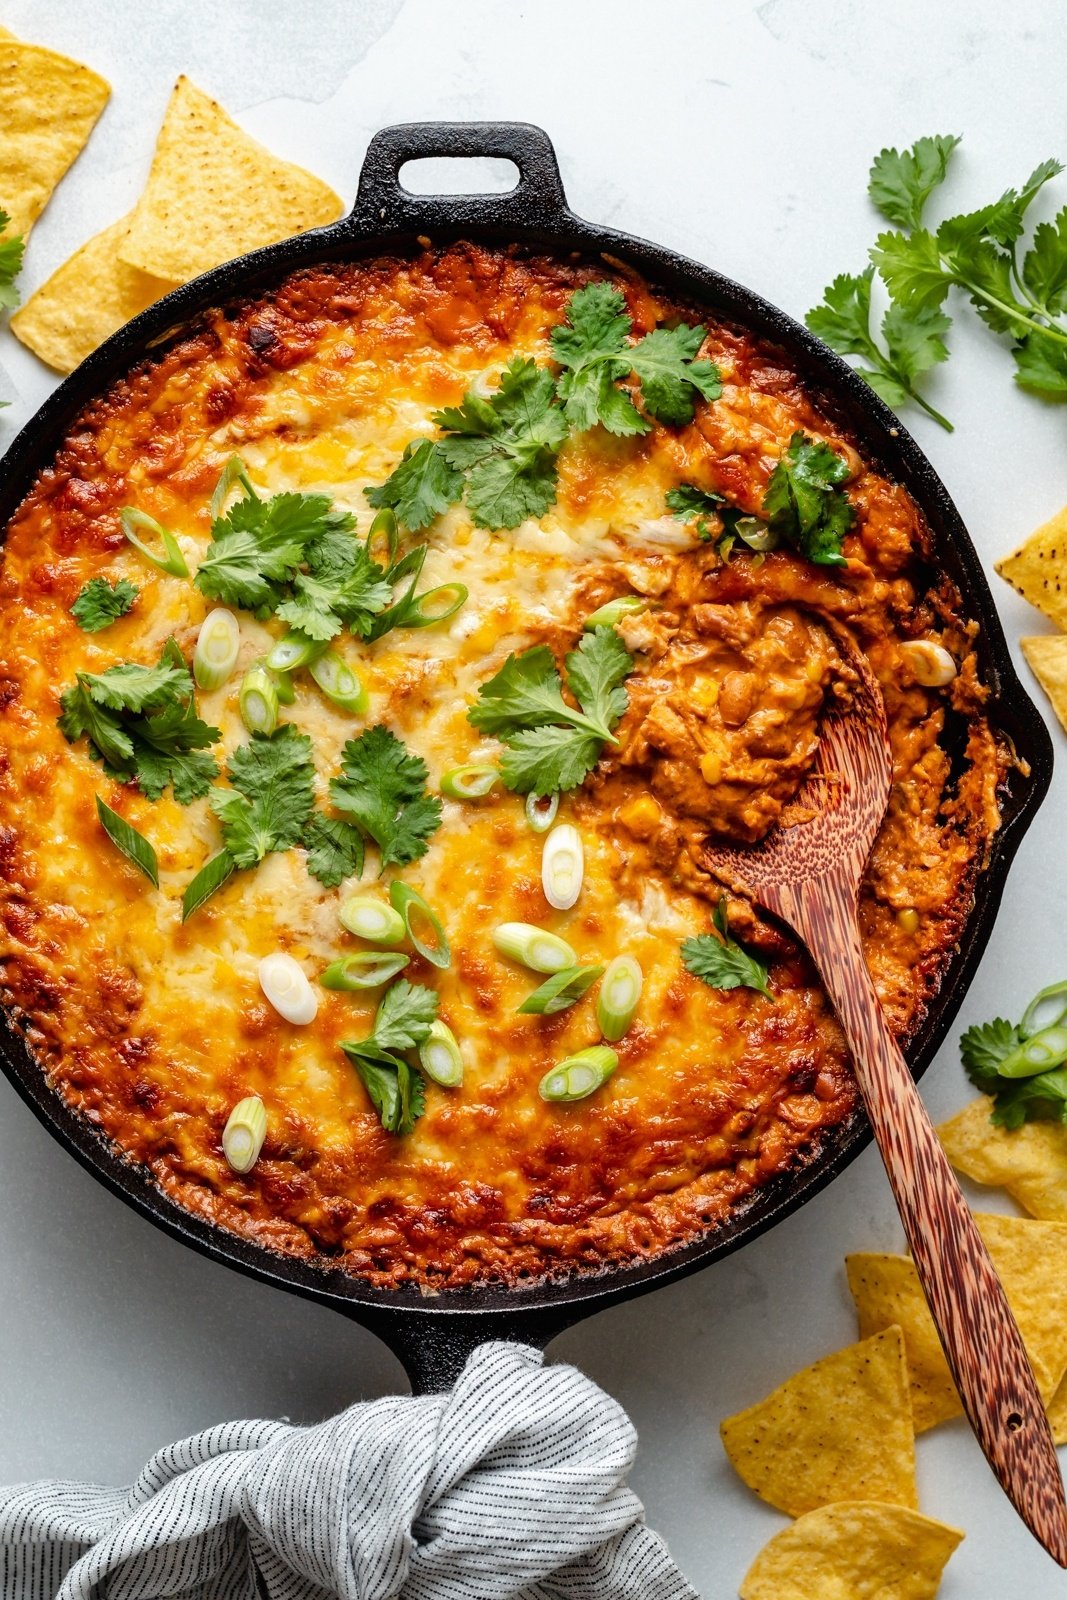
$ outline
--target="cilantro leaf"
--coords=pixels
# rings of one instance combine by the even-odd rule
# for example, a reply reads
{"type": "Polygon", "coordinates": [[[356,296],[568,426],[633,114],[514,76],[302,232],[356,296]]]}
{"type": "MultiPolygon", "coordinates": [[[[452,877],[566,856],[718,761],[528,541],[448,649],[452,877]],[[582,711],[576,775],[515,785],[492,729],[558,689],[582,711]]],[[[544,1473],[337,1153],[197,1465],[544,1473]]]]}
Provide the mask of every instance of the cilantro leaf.
{"type": "Polygon", "coordinates": [[[894,300],[909,310],[940,309],[952,284],[952,279],[944,270],[938,240],[929,230],[919,229],[910,234],[888,232],[879,235],[870,253],[894,300]]]}
{"type": "Polygon", "coordinates": [[[577,432],[585,431],[599,423],[616,436],[647,433],[651,427],[624,391],[616,387],[617,381],[628,376],[632,369],[628,339],[632,326],[623,294],[611,284],[603,281],[587,285],[570,296],[566,310],[568,322],[554,328],[549,338],[553,356],[563,369],[556,384],[567,422],[577,432]]]}
{"type": "Polygon", "coordinates": [[[398,465],[384,484],[364,491],[369,504],[376,509],[387,507],[395,511],[399,521],[412,532],[421,530],[462,497],[464,480],[462,474],[450,465],[438,442],[423,439],[407,446],[398,465]]]}
{"type": "Polygon", "coordinates": [[[314,769],[311,757],[311,739],[286,722],[269,735],[257,733],[231,753],[227,769],[232,790],[214,789],[210,802],[221,823],[224,844],[236,867],[245,869],[255,866],[270,852],[288,849],[299,842],[310,817],[314,801],[314,769]]]}
{"type": "Polygon", "coordinates": [[[1026,213],[1030,205],[1045,184],[1064,170],[1062,164],[1053,159],[1039,164],[1020,191],[1009,189],[998,200],[977,215],[983,218],[983,231],[986,236],[1006,249],[1017,243],[1024,229],[1026,213]]]}
{"type": "Polygon", "coordinates": [[[705,490],[690,484],[683,484],[667,491],[665,497],[666,504],[680,520],[687,521],[710,515],[718,515],[720,507],[726,503],[724,497],[716,492],[705,490]]]}
{"type": "Polygon", "coordinates": [[[1039,224],[1034,232],[1032,246],[1023,259],[1021,273],[1023,282],[1040,309],[1050,318],[1067,310],[1067,205],[1051,221],[1039,224]]]}
{"type": "Polygon", "coordinates": [[[501,375],[499,388],[488,400],[469,390],[461,407],[444,409],[433,417],[438,426],[451,430],[438,446],[452,469],[466,474],[466,502],[475,525],[492,530],[515,527],[525,519],[542,515],[554,501],[556,485],[556,457],[568,431],[564,416],[554,404],[555,384],[551,374],[528,358],[514,358],[501,375]]]}
{"type": "Polygon", "coordinates": [[[517,792],[546,795],[577,787],[595,765],[605,742],[614,742],[613,728],[628,706],[627,691],[620,686],[633,669],[633,659],[613,627],[599,627],[584,635],[577,649],[566,657],[569,690],[578,699],[580,710],[563,700],[563,684],[550,649],[538,645],[520,655],[511,655],[497,673],[480,688],[478,700],[468,711],[468,719],[475,728],[498,735],[506,747],[500,770],[507,786],[517,792]]]}
{"type": "Polygon", "coordinates": [[[855,370],[889,404],[897,408],[910,397],[947,430],[952,431],[952,424],[929,405],[917,391],[918,380],[937,363],[948,358],[948,350],[943,338],[952,324],[948,316],[936,308],[905,309],[899,302],[892,302],[880,325],[883,343],[880,347],[871,327],[871,287],[874,269],[872,264],[859,274],[841,274],[825,289],[822,303],[808,312],[805,320],[808,328],[840,354],[861,356],[868,364],[855,370]]]}
{"type": "Polygon", "coordinates": [[[427,1038],[438,1009],[438,996],[428,988],[400,979],[387,990],[380,1003],[371,1035],[360,1041],[343,1041],[340,1046],[355,1066],[385,1130],[394,1134],[409,1134],[424,1109],[425,1087],[421,1074],[399,1055],[398,1051],[414,1049],[427,1038]]]}
{"type": "Polygon", "coordinates": [[[647,432],[650,425],[626,394],[615,385],[633,371],[641,381],[641,397],[646,413],[665,423],[680,425],[692,422],[696,393],[712,401],[721,393],[720,373],[712,362],[695,360],[706,331],[701,327],[657,328],[631,346],[628,341],[632,326],[623,294],[608,282],[587,285],[570,296],[566,309],[567,323],[553,329],[550,340],[554,357],[563,368],[556,387],[567,420],[576,431],[584,431],[599,422],[610,432],[627,436],[647,432]]]}
{"type": "Polygon", "coordinates": [[[307,852],[307,871],[328,889],[338,887],[347,877],[362,875],[364,860],[364,843],[362,835],[354,825],[345,821],[316,814],[311,818],[304,831],[301,841],[307,852]]]}
{"type": "Polygon", "coordinates": [[[1036,330],[1012,351],[1016,366],[1015,380],[1020,387],[1045,399],[1067,400],[1067,343],[1056,342],[1036,330]]]}
{"type": "Polygon", "coordinates": [[[841,542],[854,521],[854,513],[846,495],[837,486],[849,476],[849,468],[845,460],[823,442],[816,442],[797,430],[771,476],[763,503],[770,526],[790,541],[812,562],[823,565],[844,565],[841,542]]]}
{"type": "MultiPolygon", "coordinates": [[[[0,240],[0,309],[12,309],[18,306],[21,298],[14,282],[22,266],[25,244],[23,236],[15,235],[0,240]]],[[[0,208],[0,234],[10,225],[11,218],[7,212],[0,208]]]]}
{"type": "Polygon", "coordinates": [[[634,661],[617,631],[611,626],[602,625],[583,633],[577,649],[566,656],[565,661],[569,688],[581,705],[586,716],[596,727],[603,739],[610,739],[615,725],[624,714],[628,705],[628,693],[621,686],[633,669],[634,661]]]}
{"type": "Polygon", "coordinates": [[[330,782],[330,799],[337,810],[379,846],[382,866],[408,864],[425,854],[430,836],[440,824],[442,807],[440,799],[425,792],[428,771],[422,759],[411,754],[388,728],[378,724],[344,746],[341,774],[330,782]]]}
{"type": "Polygon", "coordinates": [[[712,987],[726,990],[742,987],[754,989],[768,999],[774,999],[768,987],[768,968],[729,935],[725,895],[719,898],[712,920],[719,936],[705,934],[689,937],[680,946],[683,964],[689,972],[712,987]]]}
{"type": "Polygon", "coordinates": [[[1015,1025],[1003,1018],[996,1018],[989,1022],[972,1026],[961,1037],[960,1048],[963,1064],[973,1083],[985,1092],[994,1093],[1001,1080],[997,1076],[998,1066],[1022,1043],[1022,1036],[1015,1025]]]}
{"type": "Polygon", "coordinates": [[[87,632],[99,632],[130,611],[140,591],[125,579],[118,580],[114,585],[103,577],[95,577],[85,584],[71,607],[71,613],[80,627],[87,632]]]}
{"type": "Polygon", "coordinates": [[[293,596],[278,606],[276,615],[313,640],[328,641],[347,627],[357,637],[368,638],[375,618],[392,600],[392,587],[383,568],[370,558],[363,544],[343,529],[334,527],[323,533],[305,550],[309,574],[297,573],[293,579],[293,596]]]}
{"type": "Polygon", "coordinates": [[[387,989],[379,1005],[373,1031],[375,1042],[383,1049],[393,1051],[413,1049],[427,1038],[438,1011],[438,996],[427,987],[413,984],[401,977],[387,989]]]}
{"type": "Polygon", "coordinates": [[[691,327],[681,324],[673,328],[657,328],[638,342],[630,351],[632,364],[641,381],[641,395],[645,410],[657,420],[673,425],[684,425],[693,421],[697,393],[710,402],[721,395],[721,378],[718,367],[710,361],[695,359],[707,331],[701,326],[691,327]]]}
{"type": "Polygon", "coordinates": [[[869,177],[869,197],[888,220],[908,229],[921,228],[923,210],[927,199],[945,178],[951,154],[960,142],[959,136],[936,136],[919,138],[913,147],[900,152],[893,148],[883,149],[872,165],[869,177]]]}
{"type": "Polygon", "coordinates": [[[295,577],[309,547],[329,533],[347,530],[355,524],[351,514],[335,510],[327,495],[286,492],[264,500],[247,490],[212,526],[212,540],[193,581],[207,597],[266,615],[286,599],[286,586],[295,577]]]}
{"type": "Polygon", "coordinates": [[[206,748],[221,738],[220,730],[203,722],[196,713],[192,679],[177,643],[171,638],[164,647],[158,666],[150,667],[125,661],[99,674],[78,672],[76,683],[61,696],[60,730],[72,744],[84,735],[90,742],[90,755],[101,760],[107,770],[123,781],[136,781],[147,798],[157,801],[169,784],[182,805],[206,793],[219,767],[206,748]]]}

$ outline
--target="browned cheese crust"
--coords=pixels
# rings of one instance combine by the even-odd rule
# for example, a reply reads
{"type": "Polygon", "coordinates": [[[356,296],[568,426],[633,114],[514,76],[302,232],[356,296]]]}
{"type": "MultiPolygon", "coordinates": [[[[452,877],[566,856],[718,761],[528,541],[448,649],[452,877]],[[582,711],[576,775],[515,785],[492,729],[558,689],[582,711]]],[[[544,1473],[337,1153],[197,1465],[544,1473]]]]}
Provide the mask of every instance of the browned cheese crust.
{"type": "MultiPolygon", "coordinates": [[[[747,989],[719,992],[689,976],[679,960],[679,939],[708,929],[720,889],[697,865],[706,832],[759,838],[786,807],[814,751],[819,711],[841,668],[820,617],[848,625],[869,657],[885,692],[894,756],[893,798],[864,883],[861,915],[867,958],[897,1036],[913,1035],[964,925],[993,832],[1006,757],[987,723],[969,622],[951,583],[927,564],[929,535],[909,494],[866,465],[771,349],[713,323],[702,351],[723,369],[723,398],[699,405],[694,425],[621,440],[593,430],[563,446],[557,504],[539,524],[487,535],[458,507],[431,528],[427,581],[463,580],[472,598],[448,627],[349,647],[371,690],[372,712],[426,759],[432,775],[497,750],[466,723],[466,707],[509,652],[543,641],[563,657],[592,606],[636,590],[655,605],[620,628],[638,660],[617,748],[560,808],[586,839],[587,885],[573,912],[551,912],[540,889],[540,846],[517,797],[500,788],[478,806],[449,801],[427,858],[404,871],[445,917],[455,957],[443,974],[415,958],[406,976],[434,986],[468,1063],[461,1090],[427,1086],[427,1111],[406,1138],[385,1134],[339,1042],[368,1032],[375,997],[322,992],[316,1022],[294,1029],[268,1007],[255,980],[259,958],[288,949],[311,976],[356,945],[336,921],[340,892],[313,883],[298,849],[236,876],[183,927],[180,892],[220,840],[206,800],[185,808],[116,783],[56,729],[60,694],[78,670],[154,659],[172,632],[188,656],[209,604],[191,584],[155,572],[123,541],[118,508],[134,503],[174,529],[194,560],[210,536],[209,501],[223,463],[237,449],[267,490],[324,488],[368,525],[363,486],[383,482],[409,439],[430,434],[429,414],[518,353],[549,359],[548,333],[579,283],[609,276],[625,290],[636,334],[685,312],[620,270],[458,246],[442,252],[299,272],[266,298],[220,311],[86,409],[10,525],[0,581],[0,994],[27,1025],[33,1050],[58,1093],[185,1208],[279,1251],[336,1265],[378,1283],[448,1287],[613,1267],[689,1242],[730,1216],[761,1183],[818,1153],[820,1135],[852,1115],[856,1095],[841,1034],[805,954],[781,928],[734,900],[731,925],[770,962],[773,1002],[747,989]],[[664,490],[685,480],[758,514],[769,475],[796,428],[827,440],[849,456],[855,521],[845,570],[818,569],[787,550],[722,562],[664,511],[664,490]],[[591,1000],[550,1018],[515,1014],[535,980],[493,951],[493,926],[517,918],[554,928],[589,962],[629,949],[645,968],[646,992],[614,1078],[592,1098],[569,1106],[544,1104],[536,1086],[553,1061],[598,1039],[591,1000]],[[98,635],[80,632],[68,609],[87,578],[129,576],[142,590],[134,612],[98,635]],[[231,1105],[245,1094],[262,1095],[270,1121],[262,1159],[246,1178],[229,1170],[219,1140],[231,1105]],[[114,851],[95,820],[96,793],[155,841],[162,869],[158,893],[114,851]],[[902,641],[934,636],[962,667],[949,690],[918,687],[899,653],[902,641]],[[964,729],[965,757],[953,773],[943,740],[947,716],[964,729]]],[[[356,724],[301,681],[289,717],[313,734],[320,797],[356,724]]],[[[199,697],[202,715],[223,729],[220,760],[244,737],[235,711],[239,673],[224,689],[199,697]]],[[[242,616],[242,669],[284,630],[242,616]]]]}

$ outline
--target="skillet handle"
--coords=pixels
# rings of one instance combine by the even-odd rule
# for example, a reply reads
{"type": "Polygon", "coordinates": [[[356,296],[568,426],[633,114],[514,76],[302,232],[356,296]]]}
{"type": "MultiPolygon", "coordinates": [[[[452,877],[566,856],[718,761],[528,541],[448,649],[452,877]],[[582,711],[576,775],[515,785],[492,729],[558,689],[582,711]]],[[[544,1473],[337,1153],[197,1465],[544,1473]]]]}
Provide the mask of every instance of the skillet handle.
{"type": "Polygon", "coordinates": [[[406,123],[383,129],[371,138],[361,171],[356,200],[351,214],[339,226],[345,233],[361,234],[405,230],[492,228],[523,230],[554,227],[571,218],[554,148],[546,132],[534,125],[516,122],[406,123]],[[461,195],[416,195],[402,188],[399,171],[407,161],[430,157],[493,157],[511,160],[519,170],[519,181],[512,191],[461,195]]]}
{"type": "Polygon", "coordinates": [[[418,1312],[400,1308],[377,1309],[364,1306],[346,1313],[380,1338],[389,1347],[404,1367],[413,1395],[443,1392],[454,1385],[472,1353],[482,1343],[501,1340],[527,1344],[542,1350],[558,1334],[588,1314],[579,1306],[517,1308],[507,1311],[452,1312],[448,1311],[418,1312]]]}

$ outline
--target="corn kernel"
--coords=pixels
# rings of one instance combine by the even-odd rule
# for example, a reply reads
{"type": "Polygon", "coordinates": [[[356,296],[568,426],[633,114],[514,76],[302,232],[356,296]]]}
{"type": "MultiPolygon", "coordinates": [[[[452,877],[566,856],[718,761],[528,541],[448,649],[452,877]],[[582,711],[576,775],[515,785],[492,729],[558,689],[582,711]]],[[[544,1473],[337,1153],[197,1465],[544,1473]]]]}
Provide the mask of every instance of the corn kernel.
{"type": "Polygon", "coordinates": [[[897,921],[902,930],[909,935],[917,932],[920,926],[920,915],[914,908],[905,908],[897,911],[897,921]]]}
{"type": "Polygon", "coordinates": [[[618,813],[618,821],[637,838],[649,838],[659,827],[662,813],[658,802],[650,795],[640,795],[621,807],[618,813]]]}
{"type": "Polygon", "coordinates": [[[722,778],[722,758],[716,751],[709,751],[703,755],[700,761],[700,769],[705,782],[712,787],[718,784],[722,778]]]}

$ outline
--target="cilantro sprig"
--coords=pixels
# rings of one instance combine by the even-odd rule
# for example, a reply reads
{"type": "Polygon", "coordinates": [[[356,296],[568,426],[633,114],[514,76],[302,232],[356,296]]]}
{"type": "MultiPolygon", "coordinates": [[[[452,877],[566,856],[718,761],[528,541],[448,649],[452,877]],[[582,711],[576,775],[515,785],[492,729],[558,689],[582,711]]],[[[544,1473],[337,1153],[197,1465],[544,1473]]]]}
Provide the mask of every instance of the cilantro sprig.
{"type": "MultiPolygon", "coordinates": [[[[20,296],[14,282],[23,264],[25,241],[21,234],[0,238],[0,309],[11,310],[20,304],[20,296]]],[[[10,215],[0,206],[0,234],[4,234],[11,223],[10,215]]]]}
{"type": "Polygon", "coordinates": [[[209,801],[221,825],[223,848],[208,860],[185,888],[182,905],[184,922],[237,870],[255,868],[269,853],[286,850],[301,842],[314,806],[314,774],[311,739],[286,722],[269,735],[257,733],[231,753],[226,773],[232,788],[212,788],[209,801]]]}
{"type": "Polygon", "coordinates": [[[791,543],[814,564],[835,566],[843,565],[842,540],[854,522],[854,511],[840,485],[849,475],[848,463],[824,442],[812,440],[799,430],[792,435],[789,444],[773,471],[764,497],[763,506],[770,527],[791,543]]]}
{"type": "Polygon", "coordinates": [[[287,601],[290,586],[313,548],[329,537],[350,530],[355,523],[352,514],[336,510],[327,495],[286,492],[265,499],[257,494],[245,474],[240,480],[244,492],[212,523],[211,542],[199,565],[194,582],[206,596],[223,604],[239,606],[265,617],[287,601]]]}
{"type": "Polygon", "coordinates": [[[746,987],[755,990],[768,999],[774,999],[768,987],[768,967],[730,936],[726,897],[721,895],[713,914],[713,923],[718,935],[702,934],[687,938],[680,946],[683,964],[690,973],[712,987],[724,990],[746,987]]]}
{"type": "Polygon", "coordinates": [[[552,353],[562,368],[557,387],[567,421],[577,431],[584,431],[599,423],[615,435],[647,434],[651,426],[649,417],[671,425],[686,425],[693,420],[697,395],[713,401],[721,395],[721,374],[713,362],[696,359],[707,330],[682,324],[656,329],[631,345],[632,324],[623,294],[610,283],[597,282],[575,292],[567,303],[565,323],[553,329],[550,338],[552,353]],[[639,378],[644,416],[618,382],[633,373],[639,378]]]}
{"type": "MultiPolygon", "coordinates": [[[[378,846],[382,868],[391,865],[403,866],[425,855],[430,837],[440,824],[442,812],[441,799],[426,792],[428,770],[423,759],[412,754],[388,728],[378,724],[344,745],[340,775],[330,781],[329,792],[333,806],[361,839],[368,838],[378,846]]],[[[327,860],[322,827],[314,829],[309,852],[309,868],[322,864],[332,876],[345,859],[362,862],[354,836],[334,828],[328,830],[332,849],[327,860]]]]}
{"type": "Polygon", "coordinates": [[[379,1005],[372,1031],[363,1041],[342,1041],[341,1047],[356,1068],[385,1130],[396,1135],[409,1134],[424,1109],[424,1081],[420,1072],[405,1059],[402,1052],[416,1049],[428,1036],[438,1010],[438,996],[428,988],[400,979],[386,991],[379,1005]]]}
{"type": "Polygon", "coordinates": [[[881,233],[869,255],[891,296],[878,343],[871,329],[871,273],[839,276],[828,288],[823,303],[808,314],[808,326],[840,353],[860,356],[869,364],[859,372],[893,407],[913,399],[946,429],[952,426],[919,392],[919,382],[949,354],[945,339],[952,322],[944,307],[952,289],[962,290],[993,333],[1012,339],[1016,383],[1045,400],[1067,400],[1067,206],[1034,228],[1028,247],[1023,246],[1030,208],[1047,184],[1064,169],[1055,159],[1041,162],[1020,189],[1009,188],[996,201],[928,227],[925,222],[925,206],[945,178],[958,137],[920,138],[909,150],[884,149],[871,165],[869,197],[895,229],[881,233]]]}
{"type": "Polygon", "coordinates": [[[961,1059],[971,1081],[980,1091],[994,1098],[991,1122],[1012,1131],[1029,1121],[1067,1122],[1067,984],[1060,983],[1038,993],[1019,1024],[1000,1018],[970,1027],[960,1039],[961,1059]]]}
{"type": "Polygon", "coordinates": [[[480,688],[477,702],[468,711],[468,721],[480,731],[497,735],[506,746],[500,767],[505,784],[514,791],[545,796],[577,787],[594,767],[605,744],[615,744],[614,728],[628,707],[628,694],[623,685],[635,662],[614,627],[600,626],[584,634],[577,648],[565,657],[567,686],[578,706],[563,699],[563,684],[551,650],[539,645],[521,654],[509,656],[501,669],[480,688]]]}
{"type": "Polygon", "coordinates": [[[207,793],[219,767],[206,749],[221,738],[220,730],[205,723],[197,716],[192,677],[175,639],[165,644],[158,664],[152,667],[124,661],[100,673],[78,672],[75,684],[62,695],[59,728],[71,744],[84,736],[89,740],[89,753],[120,781],[135,782],[148,799],[158,800],[169,785],[182,805],[207,793]]]}
{"type": "Polygon", "coordinates": [[[71,614],[84,632],[99,632],[130,611],[136,600],[139,591],[136,586],[124,579],[119,579],[113,584],[105,577],[95,577],[85,584],[71,607],[71,614]]]}
{"type": "Polygon", "coordinates": [[[692,525],[703,542],[712,543],[721,560],[728,561],[737,543],[760,555],[776,547],[779,542],[779,533],[765,522],[744,513],[738,508],[730,506],[721,494],[689,484],[682,484],[666,492],[665,503],[678,520],[692,525]]]}
{"type": "Polygon", "coordinates": [[[464,499],[475,525],[493,531],[514,528],[526,519],[543,515],[555,500],[558,456],[570,432],[584,432],[599,423],[616,435],[646,434],[653,418],[673,426],[692,422],[698,395],[713,401],[721,392],[720,374],[713,362],[697,359],[705,334],[704,327],[661,327],[631,344],[632,324],[621,291],[602,281],[576,291],[567,302],[564,322],[551,330],[551,351],[561,370],[558,376],[529,358],[515,357],[500,376],[497,389],[488,395],[469,388],[458,406],[446,407],[432,417],[442,437],[410,442],[387,482],[364,491],[372,507],[392,509],[407,529],[419,532],[450,507],[464,499]],[[619,383],[633,375],[639,380],[642,411],[619,383]]]}

